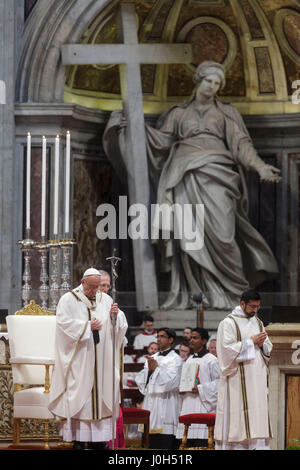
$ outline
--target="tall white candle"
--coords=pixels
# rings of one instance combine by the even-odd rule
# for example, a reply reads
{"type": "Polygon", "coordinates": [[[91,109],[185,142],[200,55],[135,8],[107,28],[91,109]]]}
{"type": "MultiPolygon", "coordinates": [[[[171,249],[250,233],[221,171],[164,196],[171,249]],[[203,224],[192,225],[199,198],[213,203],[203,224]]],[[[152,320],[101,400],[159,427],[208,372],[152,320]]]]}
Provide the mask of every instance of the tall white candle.
{"type": "Polygon", "coordinates": [[[29,132],[28,131],[27,138],[27,146],[26,175],[26,229],[30,230],[30,202],[31,182],[31,136],[29,132]]]}
{"type": "Polygon", "coordinates": [[[66,140],[66,169],[65,178],[66,176],[65,185],[65,234],[68,234],[70,230],[69,231],[69,226],[70,198],[70,133],[71,132],[67,131],[66,140]]]}
{"type": "Polygon", "coordinates": [[[53,231],[54,235],[58,235],[58,205],[59,183],[59,137],[58,134],[55,140],[55,166],[54,187],[54,224],[53,231]]]}
{"type": "Polygon", "coordinates": [[[41,237],[45,237],[46,233],[45,234],[46,224],[46,140],[45,136],[43,136],[42,147],[42,189],[41,210],[41,237]]]}

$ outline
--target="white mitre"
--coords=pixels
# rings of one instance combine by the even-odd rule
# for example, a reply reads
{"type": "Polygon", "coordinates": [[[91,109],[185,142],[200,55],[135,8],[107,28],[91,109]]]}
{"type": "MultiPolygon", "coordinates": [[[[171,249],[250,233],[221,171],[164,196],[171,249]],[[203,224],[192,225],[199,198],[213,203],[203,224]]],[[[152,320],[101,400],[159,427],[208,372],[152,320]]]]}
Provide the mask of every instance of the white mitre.
{"type": "Polygon", "coordinates": [[[98,272],[100,271],[94,268],[90,268],[86,270],[83,275],[83,278],[93,275],[96,275],[101,276],[100,272],[98,272]]]}

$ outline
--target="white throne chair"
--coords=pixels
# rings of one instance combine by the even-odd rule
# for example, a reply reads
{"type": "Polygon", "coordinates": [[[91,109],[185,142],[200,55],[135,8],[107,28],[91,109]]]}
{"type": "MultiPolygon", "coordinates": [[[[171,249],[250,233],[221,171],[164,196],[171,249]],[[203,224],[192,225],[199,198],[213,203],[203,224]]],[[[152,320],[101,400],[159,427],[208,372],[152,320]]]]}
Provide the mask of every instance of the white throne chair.
{"type": "Polygon", "coordinates": [[[13,414],[14,420],[13,446],[20,446],[20,420],[25,419],[42,420],[44,423],[44,448],[49,450],[49,420],[54,419],[53,415],[48,409],[50,385],[50,370],[54,365],[54,356],[55,334],[56,318],[54,314],[45,311],[32,300],[24,309],[17,312],[13,315],[8,315],[6,319],[8,332],[14,390],[13,414]]]}

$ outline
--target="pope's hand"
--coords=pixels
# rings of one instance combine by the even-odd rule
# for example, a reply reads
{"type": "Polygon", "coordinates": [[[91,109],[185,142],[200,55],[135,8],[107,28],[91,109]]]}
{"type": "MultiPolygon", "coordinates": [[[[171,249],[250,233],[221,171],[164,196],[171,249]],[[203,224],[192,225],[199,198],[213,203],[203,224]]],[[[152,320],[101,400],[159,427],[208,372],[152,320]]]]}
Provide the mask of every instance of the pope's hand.
{"type": "Polygon", "coordinates": [[[91,328],[92,332],[94,330],[101,330],[102,328],[102,324],[100,320],[96,318],[92,318],[91,323],[91,328]]]}
{"type": "Polygon", "coordinates": [[[115,317],[117,317],[119,308],[118,309],[118,305],[117,303],[113,303],[111,306],[110,313],[111,318],[112,318],[114,314],[115,317]]]}
{"type": "Polygon", "coordinates": [[[258,171],[261,181],[265,181],[274,182],[278,183],[282,178],[278,175],[281,171],[279,169],[271,165],[266,164],[261,167],[258,171]]]}

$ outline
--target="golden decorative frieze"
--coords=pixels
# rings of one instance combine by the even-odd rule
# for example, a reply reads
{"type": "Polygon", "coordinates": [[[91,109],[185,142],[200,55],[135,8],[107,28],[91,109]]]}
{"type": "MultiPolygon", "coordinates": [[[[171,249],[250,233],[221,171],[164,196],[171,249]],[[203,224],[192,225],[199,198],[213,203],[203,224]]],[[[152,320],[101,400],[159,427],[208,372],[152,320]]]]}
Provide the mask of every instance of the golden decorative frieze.
{"type": "Polygon", "coordinates": [[[34,300],[32,300],[21,310],[19,310],[15,312],[15,315],[54,315],[53,313],[49,311],[43,310],[41,306],[37,304],[36,303],[34,300]]]}

